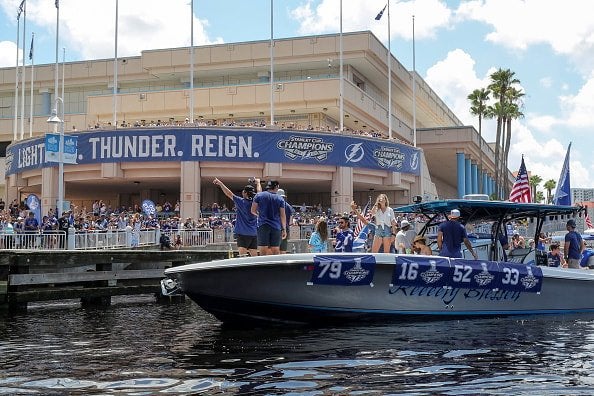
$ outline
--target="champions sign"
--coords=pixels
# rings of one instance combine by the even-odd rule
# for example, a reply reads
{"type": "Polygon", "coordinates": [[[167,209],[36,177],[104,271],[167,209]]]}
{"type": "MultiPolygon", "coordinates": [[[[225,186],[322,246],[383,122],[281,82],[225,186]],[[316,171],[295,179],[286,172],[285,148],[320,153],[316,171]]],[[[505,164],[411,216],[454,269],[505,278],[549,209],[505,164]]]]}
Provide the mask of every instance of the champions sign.
{"type": "MultiPolygon", "coordinates": [[[[77,132],[75,157],[67,163],[83,164],[154,161],[225,161],[317,164],[378,169],[420,175],[419,149],[407,145],[351,136],[317,133],[262,130],[211,128],[144,128],[103,131],[77,132]]],[[[51,162],[52,148],[47,148],[44,137],[11,144],[7,149],[6,160],[6,176],[27,170],[55,166],[55,162],[51,162]]]]}

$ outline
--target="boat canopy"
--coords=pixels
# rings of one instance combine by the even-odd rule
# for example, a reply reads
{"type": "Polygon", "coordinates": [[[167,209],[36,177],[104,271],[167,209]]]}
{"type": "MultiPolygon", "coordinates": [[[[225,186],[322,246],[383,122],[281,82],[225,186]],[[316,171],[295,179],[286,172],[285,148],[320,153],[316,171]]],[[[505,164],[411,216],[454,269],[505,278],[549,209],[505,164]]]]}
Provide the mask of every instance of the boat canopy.
{"type": "Polygon", "coordinates": [[[579,206],[565,206],[530,203],[519,203],[503,201],[466,200],[458,199],[456,200],[441,200],[425,202],[403,206],[394,209],[395,212],[402,213],[423,214],[430,218],[440,215],[448,215],[452,209],[458,209],[460,212],[460,221],[464,223],[482,221],[507,221],[515,219],[528,218],[538,218],[542,220],[550,216],[565,216],[568,218],[576,216],[583,208],[579,206]]]}

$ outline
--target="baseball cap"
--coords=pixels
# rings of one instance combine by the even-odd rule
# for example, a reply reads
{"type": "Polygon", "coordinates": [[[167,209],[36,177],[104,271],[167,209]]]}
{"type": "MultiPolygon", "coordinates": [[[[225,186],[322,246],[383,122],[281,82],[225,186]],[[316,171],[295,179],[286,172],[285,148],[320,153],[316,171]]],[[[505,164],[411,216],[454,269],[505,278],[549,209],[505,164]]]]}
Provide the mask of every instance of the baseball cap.
{"type": "Polygon", "coordinates": [[[284,189],[280,189],[280,187],[277,191],[277,195],[284,197],[286,197],[286,195],[284,189]]]}
{"type": "Polygon", "coordinates": [[[566,226],[573,227],[571,228],[576,228],[576,223],[574,219],[569,219],[567,222],[566,226]]]}
{"type": "Polygon", "coordinates": [[[254,193],[255,191],[253,186],[251,185],[247,185],[243,188],[243,192],[244,191],[248,193],[254,193]]]}
{"type": "Polygon", "coordinates": [[[269,180],[267,183],[265,188],[268,189],[273,189],[279,186],[279,182],[275,180],[269,180]]]}
{"type": "Polygon", "coordinates": [[[403,228],[411,225],[410,224],[407,220],[402,220],[400,224],[401,228],[403,228]]]}
{"type": "Polygon", "coordinates": [[[459,218],[460,216],[460,211],[457,209],[452,209],[450,213],[450,218],[459,218]]]}

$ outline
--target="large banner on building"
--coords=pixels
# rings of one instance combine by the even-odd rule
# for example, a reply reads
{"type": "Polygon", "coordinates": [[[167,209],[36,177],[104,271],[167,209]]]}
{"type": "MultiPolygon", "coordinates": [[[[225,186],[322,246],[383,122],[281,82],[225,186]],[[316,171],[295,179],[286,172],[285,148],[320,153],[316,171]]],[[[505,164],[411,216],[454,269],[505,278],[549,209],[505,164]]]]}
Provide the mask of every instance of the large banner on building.
{"type": "MultiPolygon", "coordinates": [[[[302,131],[207,128],[143,128],[93,131],[89,132],[77,132],[76,164],[153,161],[227,161],[317,164],[378,169],[420,175],[420,150],[411,146],[382,140],[345,135],[317,133],[302,131]]],[[[56,166],[55,162],[48,162],[45,137],[12,144],[7,148],[6,165],[6,176],[31,169],[56,166]]]]}

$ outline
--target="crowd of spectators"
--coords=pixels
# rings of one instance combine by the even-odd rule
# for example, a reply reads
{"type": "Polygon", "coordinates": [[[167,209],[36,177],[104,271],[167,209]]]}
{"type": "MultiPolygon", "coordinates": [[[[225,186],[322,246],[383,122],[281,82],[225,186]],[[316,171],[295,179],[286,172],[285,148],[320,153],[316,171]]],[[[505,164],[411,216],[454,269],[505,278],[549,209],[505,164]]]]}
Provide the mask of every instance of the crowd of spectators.
{"type": "MultiPolygon", "coordinates": [[[[138,120],[130,122],[124,120],[116,127],[121,128],[165,127],[225,127],[248,128],[265,128],[269,127],[266,120],[262,118],[247,120],[225,119],[214,119],[208,120],[200,119],[196,119],[192,123],[187,117],[184,121],[171,118],[168,120],[138,120]]],[[[304,124],[297,122],[279,122],[275,121],[275,129],[288,130],[320,132],[333,133],[340,133],[339,127],[335,125],[312,126],[311,124],[304,124]]],[[[380,139],[388,139],[388,134],[372,129],[352,129],[344,126],[344,134],[380,139]]],[[[87,126],[87,130],[100,129],[114,129],[110,120],[106,122],[97,122],[87,126]]],[[[411,143],[396,137],[392,137],[392,140],[398,143],[410,145],[411,143]]],[[[72,130],[76,130],[75,126],[72,130]]]]}

